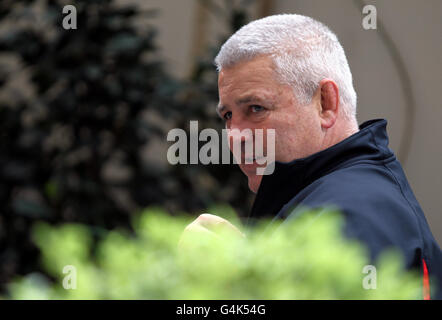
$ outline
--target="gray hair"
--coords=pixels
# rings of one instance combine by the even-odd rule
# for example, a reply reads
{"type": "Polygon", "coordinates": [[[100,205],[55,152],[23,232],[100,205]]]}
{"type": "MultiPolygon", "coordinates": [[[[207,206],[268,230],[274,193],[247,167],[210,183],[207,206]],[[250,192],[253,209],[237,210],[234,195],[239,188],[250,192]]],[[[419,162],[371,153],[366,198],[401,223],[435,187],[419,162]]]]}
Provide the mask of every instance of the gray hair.
{"type": "Polygon", "coordinates": [[[232,66],[241,61],[247,61],[261,55],[269,55],[273,60],[277,77],[280,82],[293,86],[295,95],[302,104],[309,104],[322,79],[329,78],[335,81],[340,91],[340,103],[345,116],[353,120],[356,114],[356,93],[353,86],[351,72],[343,49],[338,40],[337,36],[325,25],[309,17],[295,14],[282,14],[267,17],[254,21],[242,27],[224,43],[215,59],[218,71],[232,66]]]}

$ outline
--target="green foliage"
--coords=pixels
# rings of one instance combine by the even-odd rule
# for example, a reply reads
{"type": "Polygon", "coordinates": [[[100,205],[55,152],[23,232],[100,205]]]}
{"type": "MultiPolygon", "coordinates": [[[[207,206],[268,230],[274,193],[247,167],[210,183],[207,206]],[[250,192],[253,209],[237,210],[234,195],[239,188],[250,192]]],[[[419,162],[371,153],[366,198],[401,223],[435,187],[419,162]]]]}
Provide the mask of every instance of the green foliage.
{"type": "MultiPolygon", "coordinates": [[[[365,249],[359,244],[343,238],[341,231],[343,220],[339,214],[331,211],[318,217],[313,211],[282,224],[276,221],[269,227],[269,221],[262,221],[252,229],[246,230],[247,238],[240,238],[224,235],[216,238],[194,232],[176,246],[184,228],[191,220],[187,217],[170,217],[154,207],[143,211],[133,222],[134,234],[113,230],[101,235],[95,245],[92,245],[92,235],[85,226],[71,224],[55,227],[42,224],[34,229],[35,240],[42,251],[42,261],[47,271],[56,280],[52,282],[37,274],[31,274],[11,284],[9,288],[10,297],[16,299],[254,299],[421,299],[421,284],[417,274],[404,272],[401,257],[395,252],[384,253],[376,263],[377,273],[377,289],[367,291],[362,285],[365,275],[362,271],[364,266],[369,264],[365,249]],[[63,268],[66,264],[76,266],[77,288],[73,290],[63,289],[63,268]]],[[[230,211],[218,206],[219,211],[230,211]]]]}

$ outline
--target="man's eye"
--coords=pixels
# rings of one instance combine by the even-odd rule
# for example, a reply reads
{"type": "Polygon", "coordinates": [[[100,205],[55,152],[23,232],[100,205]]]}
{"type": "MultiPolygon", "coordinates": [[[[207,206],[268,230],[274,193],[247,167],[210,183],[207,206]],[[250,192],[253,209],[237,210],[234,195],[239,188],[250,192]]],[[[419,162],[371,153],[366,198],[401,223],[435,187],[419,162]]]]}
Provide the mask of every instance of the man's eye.
{"type": "Polygon", "coordinates": [[[223,117],[226,121],[227,120],[231,119],[232,115],[232,112],[229,111],[225,113],[223,117]]]}
{"type": "Polygon", "coordinates": [[[262,106],[257,105],[254,105],[250,106],[251,111],[254,113],[261,111],[264,109],[262,106]]]}

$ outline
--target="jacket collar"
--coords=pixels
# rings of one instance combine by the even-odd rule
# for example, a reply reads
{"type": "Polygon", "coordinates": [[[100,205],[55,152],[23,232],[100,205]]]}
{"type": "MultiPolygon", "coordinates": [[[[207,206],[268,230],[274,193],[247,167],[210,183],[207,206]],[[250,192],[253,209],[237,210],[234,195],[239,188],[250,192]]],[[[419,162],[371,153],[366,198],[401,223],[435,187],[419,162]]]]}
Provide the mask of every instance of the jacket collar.
{"type": "Polygon", "coordinates": [[[359,126],[359,131],[340,142],[328,148],[304,158],[294,160],[290,162],[275,162],[275,167],[274,172],[270,175],[264,175],[257,193],[249,218],[257,218],[265,216],[275,216],[287,202],[295,196],[303,189],[316,180],[325,175],[339,168],[353,164],[360,161],[372,161],[377,162],[394,156],[393,152],[388,148],[388,138],[386,130],[387,121],[383,119],[376,119],[365,122],[359,126]]]}

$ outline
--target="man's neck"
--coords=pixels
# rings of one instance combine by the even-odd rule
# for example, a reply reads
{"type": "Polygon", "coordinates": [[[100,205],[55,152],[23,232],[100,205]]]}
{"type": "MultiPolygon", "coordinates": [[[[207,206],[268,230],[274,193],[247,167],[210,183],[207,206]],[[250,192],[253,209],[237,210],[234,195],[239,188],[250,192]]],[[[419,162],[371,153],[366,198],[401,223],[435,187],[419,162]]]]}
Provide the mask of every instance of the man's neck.
{"type": "Polygon", "coordinates": [[[345,117],[339,117],[332,128],[327,129],[323,141],[321,150],[326,149],[342,141],[359,131],[359,126],[358,126],[356,118],[350,120],[345,117]]]}

